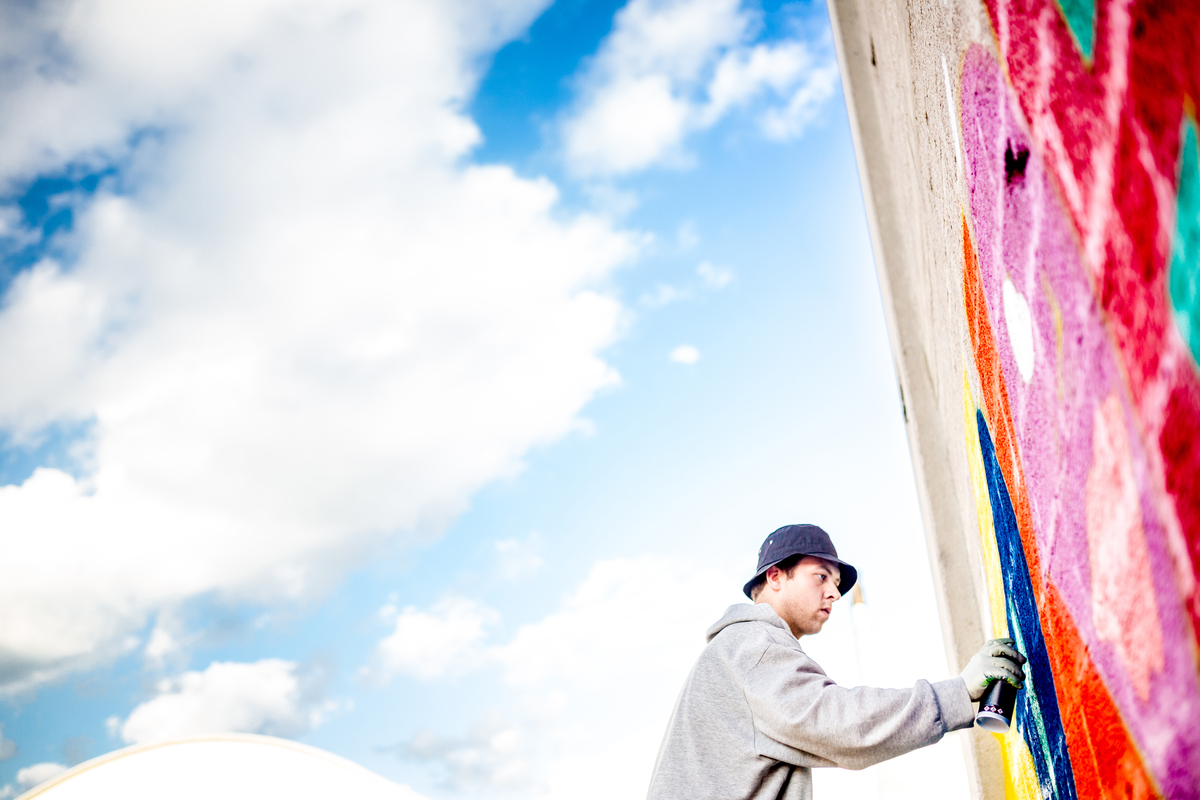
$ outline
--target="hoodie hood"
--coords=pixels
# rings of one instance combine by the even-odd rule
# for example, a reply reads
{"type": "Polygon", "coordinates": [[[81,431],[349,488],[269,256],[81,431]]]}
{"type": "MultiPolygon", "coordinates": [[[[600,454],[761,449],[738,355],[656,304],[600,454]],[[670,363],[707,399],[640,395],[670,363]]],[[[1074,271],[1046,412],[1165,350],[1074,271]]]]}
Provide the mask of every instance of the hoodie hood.
{"type": "Polygon", "coordinates": [[[721,631],[730,625],[747,622],[761,622],[776,626],[791,634],[787,626],[771,607],[765,603],[755,604],[741,603],[730,606],[721,618],[707,630],[706,641],[710,641],[721,631]]]}

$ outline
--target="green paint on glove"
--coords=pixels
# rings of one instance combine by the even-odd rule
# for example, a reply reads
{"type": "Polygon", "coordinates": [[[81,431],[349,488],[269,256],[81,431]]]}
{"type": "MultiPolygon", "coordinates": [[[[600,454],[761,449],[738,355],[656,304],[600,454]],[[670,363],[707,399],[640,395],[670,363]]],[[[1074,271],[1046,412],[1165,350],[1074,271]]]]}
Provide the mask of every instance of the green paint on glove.
{"type": "Polygon", "coordinates": [[[1025,675],[1021,666],[1027,659],[1015,649],[1015,642],[1007,637],[988,641],[970,660],[960,675],[964,681],[971,699],[976,702],[985,694],[989,685],[996,680],[1003,680],[1018,689],[1024,688],[1025,675]]]}

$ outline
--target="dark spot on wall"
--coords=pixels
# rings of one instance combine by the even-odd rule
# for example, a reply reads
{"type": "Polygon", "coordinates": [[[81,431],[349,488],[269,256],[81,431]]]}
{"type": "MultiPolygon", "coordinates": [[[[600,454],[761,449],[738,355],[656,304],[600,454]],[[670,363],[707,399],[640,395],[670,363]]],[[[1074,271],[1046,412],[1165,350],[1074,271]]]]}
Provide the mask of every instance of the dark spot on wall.
{"type": "Polygon", "coordinates": [[[871,57],[871,63],[873,67],[876,66],[876,60],[875,49],[873,41],[873,38],[869,37],[871,57]]]}
{"type": "Polygon", "coordinates": [[[1006,184],[1011,184],[1016,180],[1023,178],[1029,157],[1029,149],[1018,145],[1015,153],[1011,139],[1006,142],[1005,161],[1006,184]]]}

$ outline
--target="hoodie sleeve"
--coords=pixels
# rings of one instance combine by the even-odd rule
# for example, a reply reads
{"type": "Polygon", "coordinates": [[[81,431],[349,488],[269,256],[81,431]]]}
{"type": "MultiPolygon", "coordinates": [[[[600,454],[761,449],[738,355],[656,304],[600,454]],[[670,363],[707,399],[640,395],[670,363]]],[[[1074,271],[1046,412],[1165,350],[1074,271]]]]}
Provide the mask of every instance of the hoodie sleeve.
{"type": "Polygon", "coordinates": [[[957,678],[932,684],[923,680],[910,689],[847,688],[836,685],[803,651],[772,644],[747,676],[743,689],[755,724],[755,745],[760,755],[803,766],[835,766],[857,770],[938,741],[946,732],[973,725],[974,711],[964,683],[957,678]]]}

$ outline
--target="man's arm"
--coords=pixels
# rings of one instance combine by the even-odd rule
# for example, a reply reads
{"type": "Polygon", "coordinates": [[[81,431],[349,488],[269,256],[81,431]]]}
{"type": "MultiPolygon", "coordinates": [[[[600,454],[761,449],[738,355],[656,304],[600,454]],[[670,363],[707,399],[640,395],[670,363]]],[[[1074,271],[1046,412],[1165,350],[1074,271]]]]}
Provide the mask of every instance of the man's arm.
{"type": "Polygon", "coordinates": [[[761,754],[791,762],[771,742],[797,752],[793,760],[810,764],[812,757],[844,768],[860,769],[938,741],[948,731],[972,726],[975,713],[964,681],[957,678],[932,684],[921,680],[911,689],[844,688],[834,683],[800,650],[772,645],[747,676],[744,688],[756,728],[756,737],[765,736],[768,741],[757,743],[761,754]]]}

